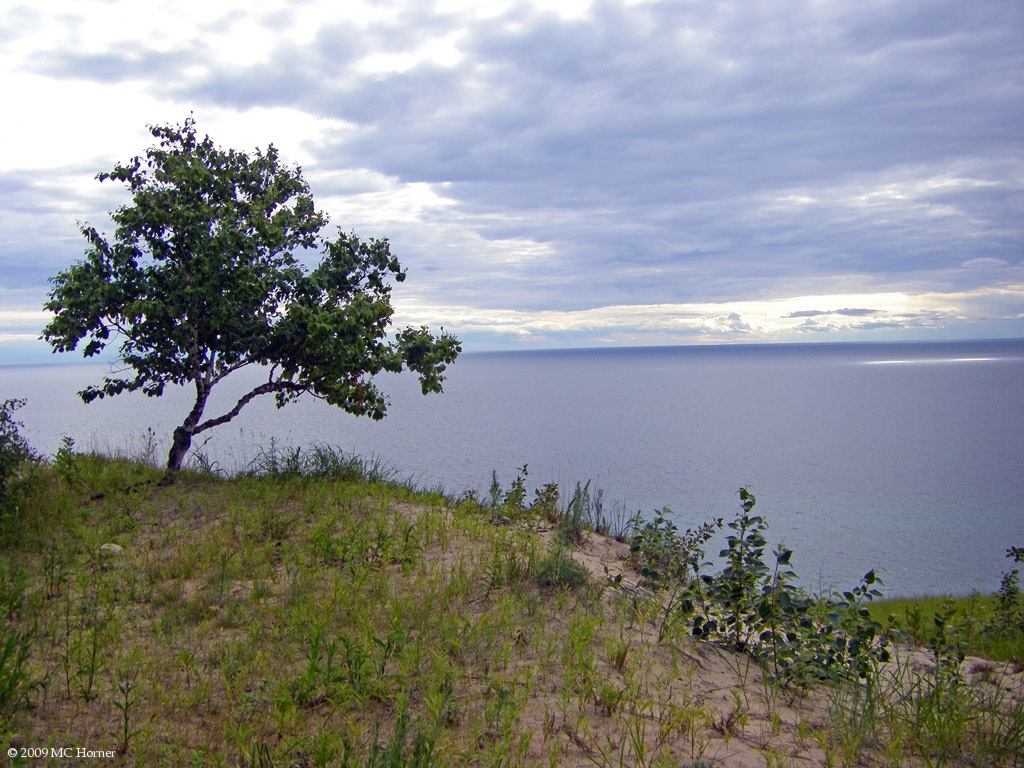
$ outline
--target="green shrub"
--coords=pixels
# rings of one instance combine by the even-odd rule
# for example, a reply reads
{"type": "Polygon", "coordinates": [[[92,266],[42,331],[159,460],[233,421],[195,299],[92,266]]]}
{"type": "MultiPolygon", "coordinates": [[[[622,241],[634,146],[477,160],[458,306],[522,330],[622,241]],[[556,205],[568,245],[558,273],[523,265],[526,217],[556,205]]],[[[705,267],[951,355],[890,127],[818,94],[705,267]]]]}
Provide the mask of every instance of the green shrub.
{"type": "Polygon", "coordinates": [[[13,502],[20,485],[18,472],[25,462],[35,460],[36,455],[19,431],[25,426],[14,418],[14,411],[23,406],[26,401],[19,399],[6,399],[0,406],[0,513],[4,512],[13,502]]]}
{"type": "MultiPolygon", "coordinates": [[[[999,591],[996,596],[995,617],[988,630],[995,633],[1018,634],[1024,632],[1024,602],[1020,589],[1019,569],[1014,568],[1003,574],[999,591]]],[[[1013,547],[1007,550],[1007,556],[1013,559],[1017,563],[1024,561],[1024,549],[1013,547]]]]}
{"type": "Polygon", "coordinates": [[[872,676],[878,663],[891,658],[881,626],[871,618],[866,605],[882,594],[875,588],[882,583],[871,570],[854,590],[814,596],[796,585],[796,574],[790,567],[793,551],[779,545],[775,550],[773,567],[765,562],[767,524],[762,517],[751,514],[757,500],[745,489],[740,489],[741,513],[727,526],[735,532],[726,539],[727,547],[720,552],[726,563],[719,574],[703,575],[686,585],[678,601],[679,611],[692,618],[692,635],[753,655],[781,684],[803,687],[816,679],[865,678],[872,676]]]}
{"type": "Polygon", "coordinates": [[[514,517],[522,513],[525,509],[526,490],[525,489],[525,478],[528,474],[528,468],[525,464],[519,471],[516,478],[511,484],[509,489],[505,494],[502,502],[502,506],[506,513],[514,517]]]}
{"type": "Polygon", "coordinates": [[[688,581],[690,573],[696,574],[704,554],[703,547],[723,524],[722,518],[703,525],[695,529],[688,529],[680,535],[676,525],[667,518],[672,511],[666,507],[658,513],[653,521],[645,520],[639,512],[629,521],[627,529],[630,549],[643,577],[654,586],[682,585],[688,581]]]}
{"type": "Polygon", "coordinates": [[[535,569],[536,580],[543,587],[564,587],[572,589],[586,585],[589,581],[589,576],[585,568],[559,547],[550,554],[538,560],[535,569]]]}

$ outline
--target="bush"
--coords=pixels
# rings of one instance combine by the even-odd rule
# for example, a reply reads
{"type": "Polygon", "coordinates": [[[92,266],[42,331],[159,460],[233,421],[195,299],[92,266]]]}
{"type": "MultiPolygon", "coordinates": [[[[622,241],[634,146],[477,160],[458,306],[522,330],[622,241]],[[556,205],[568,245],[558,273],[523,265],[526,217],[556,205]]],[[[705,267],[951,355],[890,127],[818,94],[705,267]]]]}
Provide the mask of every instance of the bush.
{"type": "Polygon", "coordinates": [[[18,399],[6,399],[0,406],[0,515],[9,512],[22,486],[19,471],[27,461],[36,460],[36,455],[19,431],[24,425],[13,417],[14,411],[23,406],[26,401],[18,399]]]}
{"type": "Polygon", "coordinates": [[[653,521],[646,521],[640,512],[629,521],[627,531],[632,555],[644,579],[653,587],[684,585],[689,579],[690,572],[697,574],[704,555],[703,547],[712,537],[716,529],[721,529],[724,521],[720,518],[680,534],[676,525],[667,518],[673,513],[666,507],[658,513],[653,521]]]}
{"type": "Polygon", "coordinates": [[[782,546],[775,548],[773,566],[765,561],[767,522],[752,513],[756,500],[746,489],[740,489],[742,511],[728,526],[734,533],[726,538],[727,547],[719,553],[726,563],[720,574],[704,574],[684,587],[679,601],[680,611],[692,620],[692,635],[754,656],[781,684],[802,687],[815,679],[842,678],[862,679],[873,675],[879,662],[889,661],[890,656],[881,626],[870,617],[867,605],[882,594],[875,588],[882,581],[870,570],[854,590],[814,596],[796,585],[796,574],[791,568],[792,551],[782,546]]]}

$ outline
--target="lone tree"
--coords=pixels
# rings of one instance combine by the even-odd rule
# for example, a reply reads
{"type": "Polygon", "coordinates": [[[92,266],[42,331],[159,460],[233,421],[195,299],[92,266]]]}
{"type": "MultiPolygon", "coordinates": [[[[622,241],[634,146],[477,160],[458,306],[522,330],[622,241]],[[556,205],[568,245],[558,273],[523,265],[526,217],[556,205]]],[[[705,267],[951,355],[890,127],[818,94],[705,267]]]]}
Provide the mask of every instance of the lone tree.
{"type": "Polygon", "coordinates": [[[160,396],[168,384],[195,386],[195,403],[175,431],[166,466],[171,478],[179,470],[195,436],[231,420],[256,396],[274,393],[278,408],[307,392],[352,414],[382,419],[389,403],[370,378],[380,372],[418,372],[423,394],[442,391],[443,373],[462,351],[458,339],[443,330],[436,337],[425,327],[404,329],[387,338],[392,315],[389,278],[402,282],[406,276],[385,239],[364,241],[340,230],[333,240],[320,236],[328,218],[317,209],[299,168],[283,168],[273,145],[252,155],[216,147],[209,136],[199,139],[191,116],[182,126],[149,126],[159,144],[97,179],[122,181],[132,193],[131,202],[110,214],[116,227],[112,242],[90,225],[80,226],[88,245],[85,258],[54,277],[46,308],[55,315],[42,334],[56,352],[72,351],[85,339],[84,356],[98,355],[110,343],[119,342],[124,369],[79,393],[84,401],[140,390],[149,396],[160,396]],[[267,378],[237,400],[229,411],[203,420],[212,387],[246,366],[263,366],[267,378]],[[314,270],[306,271],[296,254],[319,248],[323,256],[314,270]]]}

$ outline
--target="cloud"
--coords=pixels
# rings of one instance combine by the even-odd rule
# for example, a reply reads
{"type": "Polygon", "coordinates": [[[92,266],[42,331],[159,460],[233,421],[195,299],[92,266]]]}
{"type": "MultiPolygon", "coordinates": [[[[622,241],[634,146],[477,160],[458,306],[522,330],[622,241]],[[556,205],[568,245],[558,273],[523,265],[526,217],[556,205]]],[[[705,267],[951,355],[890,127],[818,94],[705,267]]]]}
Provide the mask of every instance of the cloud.
{"type": "Polygon", "coordinates": [[[986,329],[1019,318],[1019,307],[1024,305],[1024,283],[993,296],[986,291],[911,294],[896,292],[861,295],[804,296],[719,303],[638,304],[600,306],[581,310],[555,310],[487,309],[463,305],[432,305],[404,298],[397,302],[396,323],[418,325],[444,317],[446,328],[475,341],[501,347],[514,343],[544,346],[558,339],[571,338],[578,346],[599,346],[611,343],[629,344],[752,343],[797,340],[809,333],[822,336],[840,334],[846,339],[934,338],[955,319],[986,329]],[[987,317],[978,314],[978,308],[995,302],[1002,306],[1001,314],[987,317]],[[851,309],[842,307],[853,298],[873,303],[875,309],[851,309]],[[831,305],[837,309],[816,310],[799,308],[831,305]]]}
{"type": "Polygon", "coordinates": [[[852,317],[863,317],[877,314],[882,310],[872,309],[866,309],[845,308],[834,310],[802,310],[790,313],[784,316],[788,318],[817,317],[827,315],[838,315],[852,317]]]}
{"type": "Polygon", "coordinates": [[[85,80],[102,84],[114,84],[141,79],[163,80],[175,76],[192,61],[188,50],[166,51],[154,51],[136,43],[125,49],[115,51],[89,52],[69,51],[55,54],[51,52],[36,54],[33,71],[56,79],[85,80]]]}
{"type": "Polygon", "coordinates": [[[1008,262],[1002,259],[994,258],[975,258],[964,262],[960,265],[965,269],[974,270],[979,269],[983,270],[994,269],[1000,269],[1009,266],[1008,262]]]}
{"type": "Polygon", "coordinates": [[[243,149],[274,143],[287,161],[301,163],[315,195],[337,226],[388,238],[411,276],[403,288],[410,303],[482,317],[511,317],[525,322],[523,335],[487,320],[489,338],[515,337],[553,345],[611,339],[803,338],[803,334],[935,333],[1024,335],[1024,325],[1009,318],[1003,298],[1024,281],[1024,72],[1024,6],[1014,0],[908,0],[899,4],[769,1],[749,5],[599,0],[568,5],[518,0],[483,5],[459,0],[286,4],[277,0],[219,5],[183,0],[140,5],[121,2],[22,7],[0,53],[0,94],[8,104],[28,105],[0,124],[0,140],[17,150],[0,159],[0,261],[10,279],[44,297],[46,277],[82,254],[75,221],[100,222],[124,197],[91,177],[146,148],[146,123],[181,120],[191,111],[217,142],[243,149]],[[708,310],[629,328],[608,307],[705,307],[708,310]],[[868,299],[880,293],[946,297],[958,308],[898,312],[868,299]],[[789,317],[747,311],[749,301],[785,303],[789,317]],[[793,296],[848,297],[848,303],[793,305],[793,296]]]}

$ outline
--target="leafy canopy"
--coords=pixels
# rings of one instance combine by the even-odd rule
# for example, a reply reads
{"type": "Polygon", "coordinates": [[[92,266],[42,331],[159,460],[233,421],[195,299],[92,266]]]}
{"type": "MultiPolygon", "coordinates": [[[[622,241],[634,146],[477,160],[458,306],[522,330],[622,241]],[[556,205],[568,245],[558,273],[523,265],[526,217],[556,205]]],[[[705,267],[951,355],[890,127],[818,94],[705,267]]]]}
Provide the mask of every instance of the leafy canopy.
{"type": "Polygon", "coordinates": [[[351,413],[379,419],[385,416],[388,402],[370,378],[380,372],[416,371],[424,394],[442,391],[443,372],[462,350],[457,339],[449,333],[431,334],[426,327],[401,329],[389,339],[391,278],[401,283],[406,275],[385,239],[364,241],[340,230],[332,240],[321,235],[328,218],[317,209],[300,169],[283,167],[274,146],[250,154],[218,148],[209,137],[199,138],[191,116],[182,126],[150,126],[158,145],[96,178],[123,182],[131,193],[131,201],[110,214],[116,227],[112,241],[88,224],[80,228],[89,246],[84,259],[54,277],[46,308],[54,315],[42,334],[56,352],[75,350],[82,341],[86,358],[98,354],[116,340],[124,369],[79,393],[84,401],[136,390],[159,397],[168,384],[195,386],[196,403],[176,432],[167,469],[178,470],[194,435],[231,420],[253,397],[273,393],[279,407],[307,392],[351,413]],[[224,414],[202,420],[210,390],[225,377],[247,366],[264,366],[268,375],[224,414]],[[308,271],[297,257],[315,249],[322,251],[319,265],[308,271]]]}

